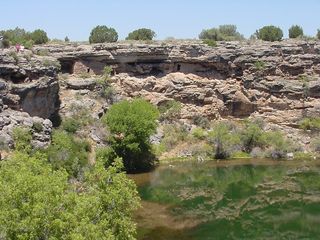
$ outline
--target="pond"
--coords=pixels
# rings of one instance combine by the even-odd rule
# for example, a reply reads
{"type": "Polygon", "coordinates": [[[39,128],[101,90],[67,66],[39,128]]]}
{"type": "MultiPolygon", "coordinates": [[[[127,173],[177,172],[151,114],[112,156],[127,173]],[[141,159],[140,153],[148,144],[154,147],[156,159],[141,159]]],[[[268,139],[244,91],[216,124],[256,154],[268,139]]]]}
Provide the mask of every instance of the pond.
{"type": "Polygon", "coordinates": [[[159,166],[154,172],[131,175],[137,184],[142,201],[142,206],[137,212],[135,217],[138,225],[138,240],[178,239],[186,240],[227,239],[317,239],[320,235],[320,163],[314,162],[296,162],[292,161],[282,162],[263,160],[234,160],[230,161],[211,161],[199,163],[195,161],[179,162],[159,166]]]}

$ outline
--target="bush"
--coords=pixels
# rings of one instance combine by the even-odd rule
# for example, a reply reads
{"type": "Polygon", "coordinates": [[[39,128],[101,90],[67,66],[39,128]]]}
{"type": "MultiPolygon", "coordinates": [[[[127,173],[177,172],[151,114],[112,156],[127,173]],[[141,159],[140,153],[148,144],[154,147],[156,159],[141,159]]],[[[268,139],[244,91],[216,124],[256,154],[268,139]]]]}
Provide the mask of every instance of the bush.
{"type": "Polygon", "coordinates": [[[38,122],[34,122],[32,127],[37,133],[38,131],[38,133],[43,131],[43,127],[42,123],[38,122]]]}
{"type": "Polygon", "coordinates": [[[266,67],[266,63],[263,61],[258,60],[258,62],[257,60],[254,64],[255,69],[258,71],[263,71],[266,67]]]}
{"type": "Polygon", "coordinates": [[[12,134],[13,137],[15,150],[28,153],[32,150],[31,145],[32,135],[30,129],[20,127],[16,127],[15,129],[14,127],[12,134]]]}
{"type": "Polygon", "coordinates": [[[203,30],[199,35],[199,38],[202,39],[208,39],[216,41],[229,41],[242,40],[245,38],[237,31],[237,27],[234,25],[220,25],[219,28],[215,28],[207,29],[203,30]]]}
{"type": "Polygon", "coordinates": [[[266,41],[271,41],[271,42],[275,41],[279,41],[282,39],[283,35],[283,34],[282,30],[278,27],[270,25],[271,26],[264,26],[264,27],[256,31],[257,38],[266,41]]]}
{"type": "Polygon", "coordinates": [[[156,35],[156,33],[150,29],[145,28],[141,28],[141,29],[136,30],[128,34],[126,40],[141,40],[143,41],[148,40],[152,40],[156,35]]]}
{"type": "Polygon", "coordinates": [[[308,130],[319,131],[320,129],[320,119],[319,117],[315,117],[313,118],[303,118],[299,123],[299,128],[303,129],[304,130],[308,130]]]}
{"type": "Polygon", "coordinates": [[[210,120],[209,122],[208,118],[204,117],[201,115],[194,115],[192,118],[193,125],[194,123],[195,125],[205,129],[208,129],[210,126],[210,120]]]}
{"type": "Polygon", "coordinates": [[[89,170],[82,182],[78,181],[73,182],[68,179],[68,174],[63,170],[53,170],[43,154],[28,155],[21,153],[16,153],[7,161],[0,162],[0,233],[1,239],[117,239],[135,239],[135,225],[132,220],[132,215],[139,205],[139,199],[134,182],[126,177],[121,171],[122,166],[119,160],[112,166],[105,170],[102,164],[98,163],[89,170]]]}
{"type": "Polygon", "coordinates": [[[156,132],[157,124],[157,120],[159,116],[158,110],[150,103],[142,99],[136,99],[131,101],[124,100],[111,106],[105,116],[103,116],[102,120],[108,127],[111,133],[109,140],[110,145],[116,154],[123,159],[125,168],[129,172],[133,172],[146,171],[153,167],[155,158],[151,152],[150,135],[156,132]]]}
{"type": "Polygon", "coordinates": [[[264,134],[264,139],[266,146],[268,146],[266,154],[266,157],[276,159],[281,159],[286,158],[287,153],[291,150],[290,147],[293,148],[292,144],[288,142],[280,131],[272,131],[264,134]]]}
{"type": "Polygon", "coordinates": [[[64,41],[68,43],[69,41],[70,43],[70,40],[67,35],[64,40],[64,41]]]}
{"type": "Polygon", "coordinates": [[[240,149],[240,138],[238,134],[233,130],[231,126],[230,126],[225,123],[218,123],[213,127],[212,131],[209,132],[208,137],[209,142],[213,144],[214,146],[214,153],[215,151],[214,157],[217,159],[225,159],[231,156],[233,152],[239,151],[240,149]]]}
{"type": "Polygon", "coordinates": [[[316,34],[317,39],[319,39],[320,41],[320,29],[317,30],[317,36],[316,34]]]}
{"type": "Polygon", "coordinates": [[[34,31],[31,34],[31,39],[33,40],[34,44],[43,44],[48,42],[49,40],[48,36],[47,38],[47,34],[44,30],[38,29],[34,31]]]}
{"type": "Polygon", "coordinates": [[[302,27],[297,25],[294,25],[290,27],[289,32],[289,38],[295,38],[302,37],[304,35],[302,27]]]}
{"type": "Polygon", "coordinates": [[[204,38],[203,43],[211,47],[216,47],[217,46],[217,42],[215,40],[209,39],[205,39],[204,38]]]}
{"type": "Polygon", "coordinates": [[[184,125],[176,124],[166,124],[165,126],[164,124],[163,131],[164,135],[162,139],[160,144],[160,148],[164,150],[162,151],[169,151],[171,150],[181,142],[186,141],[188,137],[188,132],[184,125]]]}
{"type": "Polygon", "coordinates": [[[249,153],[256,147],[263,147],[265,143],[264,134],[263,129],[257,123],[249,122],[249,121],[245,123],[245,127],[244,128],[240,133],[240,137],[244,151],[248,153],[249,153]]]}
{"type": "Polygon", "coordinates": [[[72,118],[68,118],[66,119],[62,122],[62,126],[63,130],[64,130],[69,133],[74,133],[78,130],[81,125],[79,121],[73,117],[72,118]]]}
{"type": "Polygon", "coordinates": [[[181,109],[182,107],[180,102],[179,101],[171,100],[166,102],[165,102],[158,107],[159,111],[161,115],[160,118],[161,121],[165,120],[169,120],[170,121],[178,119],[180,117],[181,109]]]}
{"type": "Polygon", "coordinates": [[[59,130],[53,132],[52,137],[52,142],[46,151],[47,153],[49,162],[51,163],[54,169],[65,169],[68,173],[70,177],[74,177],[78,178],[82,176],[84,171],[84,168],[88,166],[88,153],[90,150],[90,145],[87,141],[75,139],[74,137],[66,132],[59,130]]]}
{"type": "Polygon", "coordinates": [[[194,128],[191,133],[192,133],[192,136],[197,139],[200,140],[204,140],[206,137],[207,133],[201,128],[197,127],[198,128],[194,128]]]}
{"type": "Polygon", "coordinates": [[[118,39],[118,34],[114,28],[108,28],[107,26],[103,25],[101,26],[99,25],[92,29],[92,30],[90,34],[89,41],[91,43],[99,43],[112,42],[116,42],[118,39]]]}

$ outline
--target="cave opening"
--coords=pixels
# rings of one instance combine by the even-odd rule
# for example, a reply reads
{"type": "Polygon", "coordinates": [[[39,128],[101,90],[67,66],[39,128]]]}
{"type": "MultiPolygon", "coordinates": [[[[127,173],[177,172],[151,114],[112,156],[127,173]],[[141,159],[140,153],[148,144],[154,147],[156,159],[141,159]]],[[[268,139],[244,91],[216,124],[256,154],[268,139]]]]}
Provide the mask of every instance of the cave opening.
{"type": "Polygon", "coordinates": [[[177,66],[177,70],[178,72],[181,71],[181,65],[179,63],[177,66]]]}
{"type": "Polygon", "coordinates": [[[74,70],[74,61],[70,61],[66,60],[67,61],[60,61],[61,68],[61,72],[64,73],[73,74],[74,70]]]}

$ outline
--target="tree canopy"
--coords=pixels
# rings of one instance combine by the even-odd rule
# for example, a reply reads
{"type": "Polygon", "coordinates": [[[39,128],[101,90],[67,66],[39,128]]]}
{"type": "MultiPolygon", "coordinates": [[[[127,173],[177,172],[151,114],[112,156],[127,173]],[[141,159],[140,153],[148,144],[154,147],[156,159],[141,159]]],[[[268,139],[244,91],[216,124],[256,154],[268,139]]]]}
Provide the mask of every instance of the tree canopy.
{"type": "Polygon", "coordinates": [[[90,34],[89,41],[91,43],[99,43],[112,42],[116,42],[118,39],[118,34],[114,28],[110,28],[104,25],[99,25],[92,29],[92,30],[90,34]]]}
{"type": "Polygon", "coordinates": [[[156,34],[153,30],[145,28],[140,28],[142,29],[138,29],[128,34],[126,40],[152,40],[156,35],[156,34]]]}
{"type": "Polygon", "coordinates": [[[271,41],[271,42],[275,41],[279,41],[282,39],[283,35],[283,31],[278,27],[271,25],[269,26],[265,26],[260,29],[256,31],[256,34],[257,38],[266,41],[271,41]]]}
{"type": "Polygon", "coordinates": [[[124,173],[119,172],[123,164],[118,160],[106,170],[100,162],[87,171],[85,178],[82,182],[74,181],[70,183],[67,172],[63,169],[53,170],[43,154],[37,153],[32,156],[17,151],[14,156],[0,164],[0,237],[4,239],[74,239],[78,240],[91,239],[134,239],[135,231],[135,226],[131,220],[131,214],[138,206],[138,196],[133,182],[126,177],[124,173]]]}
{"type": "Polygon", "coordinates": [[[150,103],[142,99],[137,99],[130,101],[124,100],[124,101],[114,104],[103,118],[103,120],[107,125],[111,133],[110,144],[115,154],[123,159],[125,168],[129,172],[135,172],[148,170],[154,163],[154,157],[151,152],[151,147],[149,139],[151,134],[155,133],[157,125],[157,120],[159,116],[158,110],[150,103]]]}
{"type": "Polygon", "coordinates": [[[199,34],[199,38],[202,39],[210,39],[216,41],[229,41],[240,40],[244,39],[243,35],[240,34],[237,30],[237,29],[236,25],[221,25],[217,28],[205,29],[199,34]]]}

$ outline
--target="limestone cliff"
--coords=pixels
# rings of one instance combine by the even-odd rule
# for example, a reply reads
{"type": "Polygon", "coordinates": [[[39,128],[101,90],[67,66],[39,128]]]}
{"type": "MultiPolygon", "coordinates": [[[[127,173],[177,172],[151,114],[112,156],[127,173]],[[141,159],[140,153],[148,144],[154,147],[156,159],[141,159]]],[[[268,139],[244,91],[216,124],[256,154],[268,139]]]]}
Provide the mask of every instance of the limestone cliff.
{"type": "MultiPolygon", "coordinates": [[[[261,117],[271,124],[275,124],[289,133],[297,136],[297,123],[303,116],[320,116],[320,42],[310,41],[287,41],[278,42],[220,42],[217,47],[210,47],[197,41],[158,42],[150,43],[124,42],[108,44],[82,45],[78,44],[56,45],[46,45],[34,47],[31,61],[24,60],[17,62],[6,52],[0,52],[0,86],[3,102],[11,108],[27,112],[31,115],[47,118],[53,113],[58,102],[58,94],[59,87],[56,77],[57,68],[53,66],[43,66],[46,59],[52,61],[59,61],[62,74],[67,74],[67,83],[60,79],[60,111],[62,115],[66,115],[71,102],[78,101],[77,97],[81,96],[80,104],[89,104],[93,115],[100,116],[106,110],[108,104],[94,97],[96,88],[94,78],[101,73],[106,65],[112,67],[112,84],[119,98],[128,98],[140,96],[148,99],[153,103],[159,105],[173,99],[182,103],[182,111],[181,118],[187,121],[198,115],[204,116],[210,119],[231,118],[261,117]],[[44,52],[49,56],[43,57],[36,55],[44,52]],[[86,75],[85,79],[80,79],[80,75],[86,75]]],[[[308,137],[302,140],[308,143],[308,137]]]]}

